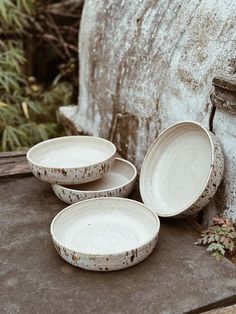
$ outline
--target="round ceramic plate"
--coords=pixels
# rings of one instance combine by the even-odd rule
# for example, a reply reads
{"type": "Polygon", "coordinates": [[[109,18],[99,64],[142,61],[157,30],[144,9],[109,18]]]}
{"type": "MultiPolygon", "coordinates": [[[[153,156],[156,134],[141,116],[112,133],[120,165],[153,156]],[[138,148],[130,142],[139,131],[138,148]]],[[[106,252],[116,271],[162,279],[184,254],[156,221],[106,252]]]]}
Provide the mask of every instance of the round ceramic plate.
{"type": "Polygon", "coordinates": [[[116,158],[113,166],[109,172],[101,178],[95,181],[83,184],[70,186],[63,186],[55,184],[51,186],[58,197],[60,199],[66,203],[71,204],[84,200],[92,198],[113,196],[114,197],[126,197],[132,192],[137,174],[137,171],[134,165],[128,161],[120,158],[116,158]]]}
{"type": "Polygon", "coordinates": [[[66,208],[55,217],[51,224],[51,233],[54,244],[57,251],[63,259],[75,266],[94,271],[108,271],[126,268],[134,265],[140,262],[148,256],[153,250],[156,245],[160,224],[157,215],[143,204],[132,200],[121,198],[106,197],[104,198],[91,199],[74,204],[66,208]]]}
{"type": "Polygon", "coordinates": [[[41,180],[49,183],[66,184],[76,184],[93,181],[99,178],[107,172],[112,166],[115,159],[116,148],[113,143],[102,138],[87,136],[66,136],[45,141],[38,144],[33,147],[28,151],[27,156],[31,169],[34,175],[41,180]]]}
{"type": "Polygon", "coordinates": [[[223,157],[220,144],[212,133],[197,123],[189,121],[175,124],[163,132],[154,142],[149,149],[142,166],[140,178],[140,189],[142,198],[145,204],[154,210],[160,216],[178,216],[189,215],[198,212],[201,208],[205,206],[214,195],[222,177],[223,171],[223,157]]]}

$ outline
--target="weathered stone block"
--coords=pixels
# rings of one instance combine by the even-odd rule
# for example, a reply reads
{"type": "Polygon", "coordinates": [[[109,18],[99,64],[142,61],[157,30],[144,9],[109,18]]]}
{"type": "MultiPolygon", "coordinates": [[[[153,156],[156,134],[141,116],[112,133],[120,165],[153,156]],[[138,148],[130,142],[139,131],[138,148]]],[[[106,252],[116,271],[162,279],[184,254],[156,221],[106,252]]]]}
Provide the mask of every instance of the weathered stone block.
{"type": "MultiPolygon", "coordinates": [[[[235,131],[230,125],[225,129],[226,124],[230,123],[227,116],[217,112],[212,121],[210,96],[212,89],[212,80],[215,76],[228,77],[232,78],[235,74],[236,24],[235,20],[236,2],[231,0],[219,1],[215,0],[209,1],[191,0],[186,2],[178,0],[169,1],[161,0],[157,1],[145,0],[124,1],[106,0],[97,1],[87,0],[84,7],[80,33],[80,97],[78,110],[73,120],[87,133],[113,139],[123,156],[135,162],[139,170],[149,145],[159,133],[172,124],[182,120],[192,120],[200,122],[206,127],[213,124],[216,134],[221,140],[226,157],[226,169],[223,187],[229,179],[231,187],[234,171],[233,150],[235,131]]],[[[222,199],[221,210],[228,207],[226,200],[233,189],[224,187],[219,191],[217,199],[222,199]]],[[[231,112],[235,110],[231,105],[231,112]]]]}

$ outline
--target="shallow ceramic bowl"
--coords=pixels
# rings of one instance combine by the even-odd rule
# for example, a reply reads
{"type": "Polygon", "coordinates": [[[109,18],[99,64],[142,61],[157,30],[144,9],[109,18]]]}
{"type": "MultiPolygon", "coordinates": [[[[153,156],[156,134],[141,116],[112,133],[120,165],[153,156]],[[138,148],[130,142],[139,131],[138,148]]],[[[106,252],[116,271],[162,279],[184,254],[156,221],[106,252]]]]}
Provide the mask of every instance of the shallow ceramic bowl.
{"type": "Polygon", "coordinates": [[[36,145],[29,150],[27,154],[27,158],[32,171],[35,176],[41,180],[49,183],[66,184],[76,184],[88,182],[98,179],[108,172],[112,166],[115,159],[116,148],[113,143],[102,138],[87,136],[67,136],[53,139],[42,142],[36,145]]]}
{"type": "Polygon", "coordinates": [[[173,216],[180,217],[191,215],[196,213],[205,206],[214,195],[220,183],[222,177],[224,164],[220,143],[212,133],[197,123],[189,121],[175,124],[163,132],[152,144],[145,157],[141,171],[140,180],[140,190],[143,202],[160,216],[167,217],[173,216]]]}
{"type": "Polygon", "coordinates": [[[133,164],[123,159],[119,158],[115,158],[113,166],[109,172],[101,178],[95,181],[83,184],[70,186],[62,186],[57,184],[51,185],[57,197],[66,203],[71,204],[84,200],[92,198],[103,197],[127,197],[132,191],[134,187],[135,181],[137,174],[137,170],[133,164]]]}
{"type": "Polygon", "coordinates": [[[126,268],[134,265],[145,259],[153,250],[156,245],[160,226],[160,223],[157,215],[143,204],[132,200],[121,198],[106,197],[87,200],[74,204],[66,208],[55,217],[51,224],[51,233],[54,244],[57,251],[64,260],[75,266],[94,271],[108,271],[126,268]]]}

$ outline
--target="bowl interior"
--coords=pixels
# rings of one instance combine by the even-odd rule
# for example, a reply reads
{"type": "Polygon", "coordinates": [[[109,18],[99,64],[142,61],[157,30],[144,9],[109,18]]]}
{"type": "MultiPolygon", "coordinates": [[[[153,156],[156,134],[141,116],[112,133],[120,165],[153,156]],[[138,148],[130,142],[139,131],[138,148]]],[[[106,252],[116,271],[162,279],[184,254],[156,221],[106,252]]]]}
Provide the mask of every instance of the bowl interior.
{"type": "Polygon", "coordinates": [[[199,125],[191,122],[187,122],[174,125],[161,134],[150,148],[145,158],[141,172],[140,187],[142,198],[145,204],[157,212],[161,216],[173,216],[183,211],[192,205],[202,193],[208,180],[210,174],[212,161],[212,144],[209,136],[205,129],[199,125]]]}
{"type": "Polygon", "coordinates": [[[135,179],[137,172],[135,167],[129,162],[123,159],[119,158],[115,158],[115,161],[110,171],[101,178],[97,180],[87,183],[72,186],[68,185],[66,187],[70,189],[81,191],[99,191],[108,190],[124,186],[130,182],[135,179]]]}
{"type": "Polygon", "coordinates": [[[115,154],[116,150],[115,146],[107,140],[100,138],[88,136],[69,136],[67,137],[62,137],[42,142],[36,145],[28,152],[27,157],[32,163],[39,165],[43,167],[58,168],[76,168],[83,167],[95,164],[102,162],[106,160],[115,154]]]}
{"type": "Polygon", "coordinates": [[[142,204],[132,200],[116,198],[97,198],[77,203],[68,207],[57,215],[53,221],[51,227],[51,232],[54,238],[63,246],[73,251],[86,254],[99,255],[116,254],[130,250],[135,249],[148,242],[155,237],[159,229],[159,221],[157,216],[150,210],[142,204]]]}

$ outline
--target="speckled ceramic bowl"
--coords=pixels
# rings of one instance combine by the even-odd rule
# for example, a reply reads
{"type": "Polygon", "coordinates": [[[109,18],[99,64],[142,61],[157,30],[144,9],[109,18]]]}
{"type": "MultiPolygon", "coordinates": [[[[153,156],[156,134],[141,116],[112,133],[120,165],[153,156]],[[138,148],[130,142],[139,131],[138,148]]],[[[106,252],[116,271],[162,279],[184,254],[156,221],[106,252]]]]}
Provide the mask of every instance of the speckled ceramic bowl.
{"type": "Polygon", "coordinates": [[[224,165],[221,147],[219,142],[213,134],[196,122],[187,121],[175,124],[163,132],[153,143],[147,153],[142,166],[140,178],[140,190],[142,198],[145,204],[156,212],[159,216],[168,217],[172,216],[177,217],[182,217],[195,214],[206,205],[214,195],[220,183],[222,177],[224,165]]]}
{"type": "Polygon", "coordinates": [[[57,184],[51,185],[57,197],[66,203],[71,204],[84,200],[92,198],[103,197],[126,197],[132,192],[137,174],[137,171],[134,165],[128,161],[117,157],[114,162],[113,166],[109,172],[101,178],[95,181],[87,183],[74,186],[62,186],[57,184]]]}
{"type": "Polygon", "coordinates": [[[75,266],[94,271],[109,271],[123,269],[134,265],[142,261],[152,252],[156,245],[160,227],[160,223],[156,214],[143,204],[132,200],[121,198],[106,197],[87,200],[74,204],[66,208],[55,217],[51,224],[51,233],[54,244],[57,251],[64,260],[75,266]]]}
{"type": "Polygon", "coordinates": [[[36,145],[29,150],[27,154],[27,158],[33,174],[39,179],[46,182],[54,184],[78,184],[92,181],[98,179],[108,172],[114,163],[116,150],[115,145],[109,141],[102,138],[87,136],[67,136],[53,139],[42,142],[36,145]]]}

